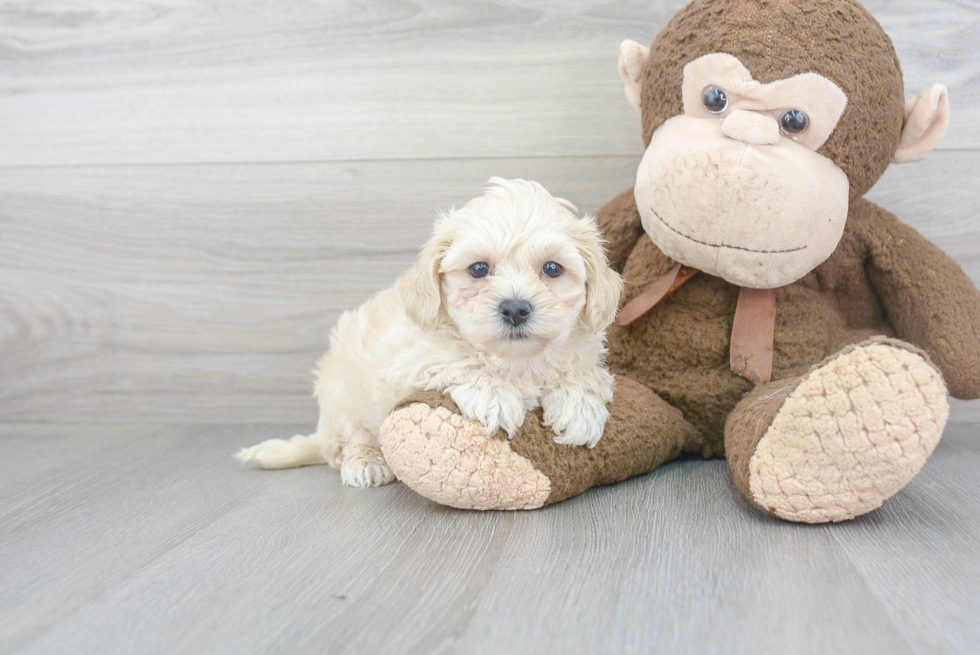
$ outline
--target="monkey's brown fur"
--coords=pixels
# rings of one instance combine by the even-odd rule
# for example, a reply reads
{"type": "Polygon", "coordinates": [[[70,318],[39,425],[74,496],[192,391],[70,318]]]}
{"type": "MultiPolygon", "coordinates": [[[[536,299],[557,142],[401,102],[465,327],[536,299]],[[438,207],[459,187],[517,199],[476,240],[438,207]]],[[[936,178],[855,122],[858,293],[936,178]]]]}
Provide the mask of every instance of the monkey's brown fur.
{"type": "MultiPolygon", "coordinates": [[[[605,435],[595,450],[558,448],[538,416],[531,417],[511,444],[511,450],[533,463],[552,482],[548,505],[597,485],[614,482],[652,469],[688,450],[710,458],[727,455],[738,487],[767,513],[779,514],[752,495],[749,482],[749,461],[787,397],[814,371],[834,357],[869,343],[882,343],[917,354],[940,370],[953,397],[980,398],[980,294],[956,262],[888,212],[861,197],[885,171],[898,145],[904,121],[903,77],[892,44],[874,18],[854,0],[696,0],[679,12],[655,40],[644,75],[641,103],[644,141],[668,119],[682,113],[681,88],[684,64],[707,53],[724,52],[737,56],[759,82],[767,83],[807,72],[817,72],[840,86],[849,97],[846,112],[819,153],[834,161],[848,176],[852,198],[844,234],[832,257],[800,280],[777,290],[777,321],[774,346],[773,382],[757,389],[729,369],[729,342],[739,288],[702,272],[629,327],[610,330],[610,367],[620,378],[605,435]]],[[[625,303],[676,265],[644,234],[631,190],[617,196],[598,213],[612,266],[625,275],[625,303]]],[[[405,400],[451,407],[451,402],[425,393],[405,400]]],[[[468,507],[463,497],[453,505],[468,507]]]]}

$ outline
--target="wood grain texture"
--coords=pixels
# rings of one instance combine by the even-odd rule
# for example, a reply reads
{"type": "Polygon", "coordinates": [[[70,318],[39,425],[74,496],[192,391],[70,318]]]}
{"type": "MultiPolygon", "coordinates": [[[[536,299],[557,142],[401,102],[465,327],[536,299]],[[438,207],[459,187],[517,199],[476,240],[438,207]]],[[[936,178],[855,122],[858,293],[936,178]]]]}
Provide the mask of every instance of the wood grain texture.
{"type": "MultiPolygon", "coordinates": [[[[340,312],[390,284],[409,265],[428,232],[436,212],[480,193],[489,175],[522,176],[537,180],[591,212],[632,183],[637,158],[594,158],[239,165],[2,169],[0,178],[0,352],[0,416],[9,420],[122,420],[314,422],[317,410],[310,394],[311,367],[325,348],[329,331],[340,312]]],[[[947,189],[972,189],[980,175],[980,158],[969,152],[943,152],[917,166],[894,167],[869,196],[890,208],[956,257],[975,281],[980,283],[980,238],[971,195],[951,195],[947,189]]],[[[968,420],[977,411],[974,403],[958,405],[956,420],[968,420]]]]}
{"type": "MultiPolygon", "coordinates": [[[[639,119],[626,104],[615,68],[620,39],[650,40],[685,0],[607,1],[309,0],[288,3],[187,0],[0,0],[0,419],[310,422],[315,418],[309,374],[339,313],[388,285],[407,267],[439,208],[466,201],[493,175],[533,178],[592,212],[632,183],[641,150],[639,119]]],[[[942,151],[921,165],[893,168],[870,195],[955,255],[975,281],[980,281],[980,233],[975,217],[980,198],[980,54],[974,45],[980,32],[980,6],[958,0],[870,0],[866,5],[894,37],[911,91],[940,80],[950,85],[955,117],[942,151]]],[[[954,420],[980,419],[980,407],[957,403],[954,420]]]]}
{"type": "Polygon", "coordinates": [[[431,228],[437,210],[479,194],[491,174],[537,178],[596,207],[617,187],[629,186],[627,170],[635,162],[590,158],[577,160],[453,161],[288,165],[59,168],[0,170],[0,230],[0,267],[3,337],[0,353],[0,417],[98,419],[104,415],[197,421],[314,420],[310,372],[339,313],[388,285],[408,267],[431,228]]]}
{"type": "Polygon", "coordinates": [[[268,472],[241,468],[228,456],[237,446],[292,433],[296,426],[158,426],[154,438],[138,438],[93,457],[92,446],[124,433],[117,427],[46,425],[0,425],[6,459],[30,466],[32,442],[59,443],[63,459],[21,490],[15,502],[0,494],[0,651],[24,653],[243,652],[296,653],[439,653],[642,652],[972,654],[980,637],[977,556],[980,492],[974,472],[980,465],[978,426],[959,426],[949,432],[920,476],[881,510],[847,524],[816,526],[791,525],[760,514],[737,494],[724,461],[681,461],[622,484],[595,490],[552,508],[528,513],[469,513],[434,505],[399,484],[369,491],[341,487],[338,474],[325,467],[268,472]]]}
{"type": "MultiPolygon", "coordinates": [[[[622,155],[641,153],[637,118],[626,104],[617,71],[618,43],[627,38],[649,43],[686,0],[605,1],[515,0],[326,0],[286,3],[189,0],[5,0],[0,7],[0,166],[66,164],[309,161],[361,159],[622,155]]],[[[935,81],[949,85],[955,108],[950,148],[980,147],[978,71],[980,67],[980,6],[960,0],[869,0],[866,4],[892,36],[905,70],[910,97],[935,81]]]]}
{"type": "MultiPolygon", "coordinates": [[[[0,421],[45,419],[89,424],[0,423],[0,653],[266,652],[273,653],[639,652],[784,653],[972,653],[980,642],[979,503],[978,403],[956,404],[953,425],[920,476],[880,511],[840,526],[797,526],[762,517],[737,495],[724,462],[690,461],[533,513],[468,513],[433,505],[398,484],[368,492],[345,488],[326,466],[271,473],[241,469],[229,456],[238,447],[307,430],[316,417],[309,372],[338,314],[387,285],[410,263],[439,209],[466,201],[493,175],[532,178],[591,212],[632,184],[641,149],[638,118],[625,103],[616,69],[617,45],[624,37],[648,42],[686,0],[304,0],[296,2],[209,0],[0,0],[0,421]]],[[[866,4],[895,39],[910,94],[938,81],[951,89],[953,121],[942,151],[921,165],[893,168],[870,195],[948,251],[980,283],[980,80],[980,5],[966,0],[866,0],[866,4]]]]}
{"type": "Polygon", "coordinates": [[[859,521],[840,525],[833,536],[855,563],[856,571],[883,602],[896,626],[919,653],[976,652],[978,647],[977,618],[980,613],[980,506],[977,501],[977,430],[976,426],[962,425],[950,427],[939,446],[936,455],[901,496],[901,502],[887,504],[879,511],[859,521]],[[922,612],[915,608],[917,604],[930,605],[934,610],[922,612]]]}

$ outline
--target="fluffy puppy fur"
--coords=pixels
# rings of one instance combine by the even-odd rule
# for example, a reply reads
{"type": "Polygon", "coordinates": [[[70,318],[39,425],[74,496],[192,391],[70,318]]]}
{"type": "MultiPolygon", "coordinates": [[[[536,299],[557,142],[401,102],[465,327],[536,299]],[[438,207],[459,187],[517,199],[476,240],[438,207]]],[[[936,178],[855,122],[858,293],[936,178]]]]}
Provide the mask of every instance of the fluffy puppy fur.
{"type": "Polygon", "coordinates": [[[484,424],[491,435],[501,428],[512,436],[522,423],[526,412],[540,405],[558,443],[593,447],[599,441],[609,414],[605,405],[612,400],[614,380],[605,367],[605,331],[617,311],[623,284],[619,275],[609,268],[594,217],[577,218],[570,202],[552,197],[541,185],[530,181],[493,178],[485,195],[440,217],[415,266],[392,287],[375,295],[357,310],[343,313],[331,335],[329,350],[318,365],[316,391],[321,413],[315,434],[284,440],[274,439],[240,451],[237,458],[271,469],[325,463],[341,470],[343,484],[359,487],[377,486],[395,480],[379,449],[379,427],[398,401],[418,389],[448,392],[466,417],[484,424]]]}

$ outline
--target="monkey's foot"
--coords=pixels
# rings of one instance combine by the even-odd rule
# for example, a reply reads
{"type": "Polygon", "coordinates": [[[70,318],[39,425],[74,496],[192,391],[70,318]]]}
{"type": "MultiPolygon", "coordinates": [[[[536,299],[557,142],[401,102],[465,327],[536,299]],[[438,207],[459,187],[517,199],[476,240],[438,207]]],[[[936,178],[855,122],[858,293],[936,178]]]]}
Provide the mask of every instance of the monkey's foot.
{"type": "MultiPolygon", "coordinates": [[[[817,523],[847,520],[872,511],[905,486],[918,473],[940,439],[948,416],[947,391],[939,371],[911,346],[894,340],[874,340],[848,349],[801,378],[785,398],[751,456],[748,466],[747,496],[764,511],[790,521],[817,523]]],[[[747,397],[742,402],[766,402],[771,393],[747,397]]],[[[739,429],[737,413],[732,418],[730,429],[739,429]]],[[[776,387],[779,381],[765,386],[776,387]]]]}

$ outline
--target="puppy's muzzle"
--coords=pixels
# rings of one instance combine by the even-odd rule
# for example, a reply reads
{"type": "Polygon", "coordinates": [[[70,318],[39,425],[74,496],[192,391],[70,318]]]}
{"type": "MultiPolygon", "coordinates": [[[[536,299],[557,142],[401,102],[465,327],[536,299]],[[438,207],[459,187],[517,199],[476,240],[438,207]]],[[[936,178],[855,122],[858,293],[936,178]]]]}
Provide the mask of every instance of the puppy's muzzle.
{"type": "Polygon", "coordinates": [[[527,301],[511,299],[503,301],[499,307],[503,322],[507,325],[516,328],[526,323],[532,312],[532,306],[527,301]]]}

